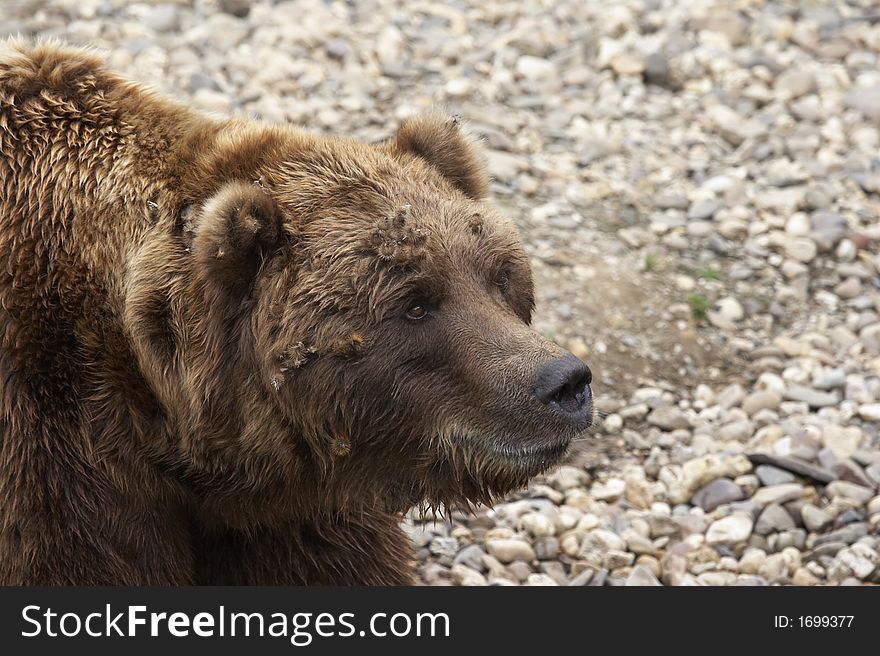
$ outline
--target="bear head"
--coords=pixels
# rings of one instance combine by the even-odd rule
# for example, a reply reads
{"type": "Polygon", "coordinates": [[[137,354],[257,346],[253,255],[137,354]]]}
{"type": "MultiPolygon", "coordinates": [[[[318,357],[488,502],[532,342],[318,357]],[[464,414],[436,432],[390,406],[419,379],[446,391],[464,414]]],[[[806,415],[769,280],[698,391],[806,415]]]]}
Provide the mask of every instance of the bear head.
{"type": "MultiPolygon", "coordinates": [[[[272,417],[284,434],[273,436],[270,457],[306,459],[324,486],[349,491],[341,496],[371,498],[396,511],[419,503],[440,504],[486,502],[519,486],[561,458],[571,441],[589,427],[592,419],[591,372],[584,363],[529,327],[535,301],[530,265],[513,225],[487,201],[488,181],[478,146],[461,130],[457,120],[434,114],[406,122],[391,141],[375,145],[315,137],[261,167],[258,179],[227,183],[195,211],[191,256],[199,272],[205,309],[203,342],[228,343],[233,329],[238,369],[247,368],[246,376],[230,376],[228,395],[255,417],[272,417]]],[[[253,443],[254,453],[266,445],[253,443]]]]}

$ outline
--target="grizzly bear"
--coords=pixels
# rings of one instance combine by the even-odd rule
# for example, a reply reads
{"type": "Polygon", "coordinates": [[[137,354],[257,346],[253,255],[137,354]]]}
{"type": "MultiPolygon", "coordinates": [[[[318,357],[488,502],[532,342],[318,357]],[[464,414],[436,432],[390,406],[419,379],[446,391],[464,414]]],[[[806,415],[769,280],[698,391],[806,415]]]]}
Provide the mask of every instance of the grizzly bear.
{"type": "Polygon", "coordinates": [[[112,74],[89,51],[11,41],[0,45],[0,581],[11,585],[408,584],[413,574],[413,554],[398,523],[411,507],[489,502],[549,467],[592,422],[591,373],[584,363],[529,328],[534,298],[529,262],[512,225],[487,200],[488,182],[478,145],[453,120],[436,113],[407,121],[388,142],[374,144],[321,136],[290,126],[209,118],[112,74]]]}

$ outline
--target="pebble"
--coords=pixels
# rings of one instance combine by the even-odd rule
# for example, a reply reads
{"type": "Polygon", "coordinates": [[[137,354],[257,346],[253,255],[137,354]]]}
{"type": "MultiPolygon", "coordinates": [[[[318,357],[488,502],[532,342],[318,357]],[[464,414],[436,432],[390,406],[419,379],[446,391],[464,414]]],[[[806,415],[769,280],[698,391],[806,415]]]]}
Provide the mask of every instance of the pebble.
{"type": "Polygon", "coordinates": [[[759,516],[754,528],[754,533],[765,536],[771,533],[775,533],[795,528],[794,521],[787,511],[779,504],[773,503],[766,506],[759,516]]]}
{"type": "Polygon", "coordinates": [[[160,4],[151,8],[141,17],[139,22],[146,27],[157,32],[167,32],[177,29],[180,20],[177,6],[170,4],[160,4]]]}
{"type": "Polygon", "coordinates": [[[484,586],[488,584],[487,580],[484,575],[462,564],[453,564],[450,570],[450,574],[453,581],[458,585],[471,586],[484,586]]]}
{"type": "Polygon", "coordinates": [[[781,504],[790,501],[802,498],[804,491],[804,487],[796,483],[784,483],[775,485],[762,487],[752,496],[751,500],[756,506],[763,507],[772,504],[781,504]]]}
{"type": "Polygon", "coordinates": [[[486,541],[486,549],[488,553],[503,563],[509,563],[520,560],[529,562],[536,559],[536,555],[532,546],[527,542],[523,540],[513,539],[493,539],[486,541]]]}
{"type": "Polygon", "coordinates": [[[623,495],[626,489],[626,482],[618,478],[613,478],[603,483],[595,483],[591,489],[591,496],[595,499],[601,501],[615,501],[623,495]]]}
{"type": "Polygon", "coordinates": [[[818,249],[815,242],[808,238],[803,237],[797,238],[786,239],[785,246],[785,253],[787,257],[802,263],[810,263],[815,259],[818,253],[818,249]]]}
{"type": "Polygon", "coordinates": [[[482,547],[476,544],[466,546],[454,556],[453,565],[463,565],[471,569],[482,573],[487,569],[484,560],[486,554],[482,547]]]}
{"type": "Polygon", "coordinates": [[[711,219],[722,206],[720,202],[716,200],[704,200],[691,205],[687,214],[688,221],[698,221],[711,219]]]}
{"type": "Polygon", "coordinates": [[[753,526],[753,519],[748,515],[740,513],[735,513],[715,521],[710,525],[706,533],[706,542],[711,545],[728,544],[735,544],[744,542],[748,539],[752,532],[753,526]]]}
{"type": "Polygon", "coordinates": [[[861,418],[867,421],[876,422],[880,421],[880,403],[868,403],[866,404],[861,404],[858,409],[858,413],[861,418]]]}
{"type": "Polygon", "coordinates": [[[850,547],[842,549],[837,555],[837,560],[842,564],[849,568],[856,577],[862,580],[866,579],[875,571],[880,560],[876,551],[865,545],[859,544],[855,544],[850,547]]]}
{"type": "Polygon", "coordinates": [[[642,565],[635,565],[628,576],[625,585],[628,587],[643,586],[662,586],[662,584],[651,570],[642,565]]]}
{"type": "Polygon", "coordinates": [[[816,532],[821,531],[833,522],[834,516],[826,511],[819,508],[811,504],[806,504],[801,507],[801,519],[808,530],[816,532]]]}
{"type": "Polygon", "coordinates": [[[775,392],[770,390],[759,390],[746,397],[742,403],[742,409],[750,416],[754,415],[762,410],[776,410],[779,406],[782,400],[781,396],[775,392]]]}
{"type": "Polygon", "coordinates": [[[765,560],[758,570],[758,575],[767,581],[772,582],[787,577],[788,573],[788,565],[782,554],[771,554],[765,560]]]}
{"type": "Polygon", "coordinates": [[[839,398],[836,394],[812,389],[808,387],[797,385],[786,388],[784,394],[784,398],[788,400],[803,402],[814,408],[821,408],[835,405],[839,402],[839,398]]]}
{"type": "Polygon", "coordinates": [[[865,505],[874,495],[873,489],[854,484],[846,481],[835,481],[826,485],[825,492],[830,497],[841,497],[852,501],[859,505],[865,505]]]}
{"type": "Polygon", "coordinates": [[[689,419],[684,413],[676,408],[668,406],[659,406],[652,411],[647,417],[647,422],[664,430],[669,431],[680,429],[688,429],[691,425],[689,419]]]}
{"type": "Polygon", "coordinates": [[[755,468],[755,473],[758,477],[762,485],[767,486],[771,486],[795,482],[795,477],[790,471],[769,465],[760,465],[755,468]]]}
{"type": "Polygon", "coordinates": [[[838,388],[844,386],[846,382],[846,374],[841,368],[833,368],[831,369],[825,369],[815,375],[812,382],[812,387],[817,389],[826,390],[838,388]]]}
{"type": "Polygon", "coordinates": [[[719,478],[700,489],[693,497],[691,501],[694,505],[701,507],[705,512],[710,512],[720,505],[727,504],[743,499],[745,495],[740,486],[727,478],[719,478]]]}
{"type": "Polygon", "coordinates": [[[517,59],[515,68],[517,73],[528,80],[542,80],[557,74],[557,67],[550,61],[546,59],[529,55],[523,55],[517,59]]]}

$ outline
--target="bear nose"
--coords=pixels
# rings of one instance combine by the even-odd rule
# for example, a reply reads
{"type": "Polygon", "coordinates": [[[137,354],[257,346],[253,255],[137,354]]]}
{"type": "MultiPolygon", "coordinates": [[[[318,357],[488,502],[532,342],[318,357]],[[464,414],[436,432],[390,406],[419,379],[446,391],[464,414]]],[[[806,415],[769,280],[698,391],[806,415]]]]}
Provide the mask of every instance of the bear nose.
{"type": "Polygon", "coordinates": [[[593,377],[589,368],[581,359],[569,354],[562,358],[551,361],[539,368],[532,391],[534,397],[552,409],[561,414],[568,420],[585,428],[592,423],[592,404],[590,384],[593,377]]]}

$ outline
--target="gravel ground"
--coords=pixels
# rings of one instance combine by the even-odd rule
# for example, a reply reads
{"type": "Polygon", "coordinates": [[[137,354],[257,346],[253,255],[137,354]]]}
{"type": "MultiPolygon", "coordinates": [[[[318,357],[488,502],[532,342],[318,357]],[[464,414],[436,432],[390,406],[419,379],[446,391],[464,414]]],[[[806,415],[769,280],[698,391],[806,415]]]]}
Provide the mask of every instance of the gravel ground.
{"type": "Polygon", "coordinates": [[[415,2],[253,2],[230,0],[135,4],[114,0],[10,1],[0,3],[0,33],[53,37],[106,49],[111,67],[208,111],[304,124],[315,130],[376,140],[390,136],[400,120],[438,103],[460,113],[487,144],[495,199],[519,225],[532,259],[540,295],[535,326],[591,363],[598,415],[594,434],[577,444],[569,463],[490,509],[438,518],[414,514],[406,525],[417,550],[420,578],[425,584],[628,585],[850,585],[880,583],[880,128],[880,11],[873,0],[786,2],[692,0],[415,2]]]}

